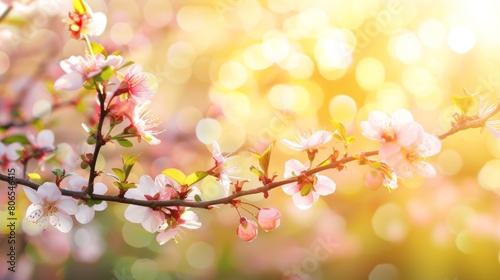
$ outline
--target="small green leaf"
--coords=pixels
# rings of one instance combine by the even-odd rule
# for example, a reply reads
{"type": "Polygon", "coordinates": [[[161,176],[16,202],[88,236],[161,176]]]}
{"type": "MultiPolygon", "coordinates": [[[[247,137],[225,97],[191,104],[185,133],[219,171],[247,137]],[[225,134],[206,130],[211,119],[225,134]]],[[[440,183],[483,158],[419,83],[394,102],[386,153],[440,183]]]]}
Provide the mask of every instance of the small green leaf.
{"type": "Polygon", "coordinates": [[[136,185],[132,183],[128,183],[116,182],[117,181],[113,182],[116,186],[119,186],[117,187],[123,190],[127,190],[132,188],[136,188],[136,185]]]}
{"type": "Polygon", "coordinates": [[[96,144],[97,140],[96,139],[93,135],[89,136],[88,136],[86,140],[86,143],[90,145],[92,145],[96,144]]]}
{"type": "Polygon", "coordinates": [[[124,147],[132,147],[133,145],[134,144],[130,141],[126,139],[122,139],[124,138],[121,139],[117,139],[118,144],[124,147]]]}
{"type": "Polygon", "coordinates": [[[54,168],[56,169],[52,169],[52,173],[58,178],[61,178],[63,176],[64,172],[62,169],[60,169],[54,168]]]}
{"type": "Polygon", "coordinates": [[[202,202],[202,199],[201,198],[197,193],[194,197],[195,201],[198,202],[202,202]]]}
{"type": "Polygon", "coordinates": [[[193,173],[192,173],[187,176],[184,181],[183,184],[185,184],[188,186],[190,186],[201,180],[207,176],[209,174],[206,172],[202,171],[198,171],[193,173]]]}
{"type": "Polygon", "coordinates": [[[105,48],[100,44],[94,41],[92,41],[91,44],[92,50],[94,54],[101,54],[107,57],[107,52],[105,48]]]}
{"type": "Polygon", "coordinates": [[[264,177],[265,177],[266,174],[260,170],[253,166],[251,166],[250,169],[250,171],[259,177],[259,178],[264,177]]]}
{"type": "Polygon", "coordinates": [[[112,77],[114,73],[113,69],[109,66],[105,66],[99,74],[93,77],[96,82],[103,82],[107,81],[112,77]]]}
{"type": "Polygon", "coordinates": [[[88,201],[87,199],[87,205],[90,207],[94,207],[92,206],[97,205],[103,202],[101,201],[103,200],[95,200],[89,199],[88,201]]]}
{"type": "Polygon", "coordinates": [[[341,123],[334,120],[331,120],[331,122],[334,126],[338,132],[340,136],[342,139],[343,140],[347,138],[347,133],[344,125],[341,123]]]}
{"type": "Polygon", "coordinates": [[[135,63],[132,61],[126,61],[126,62],[122,64],[118,67],[117,68],[116,70],[119,70],[126,67],[131,65],[135,63]]]}
{"type": "Polygon", "coordinates": [[[186,176],[181,170],[174,168],[170,168],[163,170],[161,173],[168,176],[174,180],[178,183],[182,185],[185,181],[186,180],[186,176]]]}
{"type": "Polygon", "coordinates": [[[311,191],[313,187],[314,186],[310,183],[309,183],[305,185],[301,188],[300,192],[301,196],[307,196],[311,191]]]}
{"type": "Polygon", "coordinates": [[[19,135],[14,135],[6,137],[1,141],[5,144],[17,143],[15,142],[22,144],[31,144],[25,135],[17,134],[19,135]]]}
{"type": "Polygon", "coordinates": [[[253,156],[257,158],[259,160],[259,164],[261,168],[265,175],[269,174],[268,173],[269,164],[270,164],[271,153],[274,147],[275,143],[275,141],[273,141],[266,149],[262,154],[254,153],[256,152],[251,152],[253,156]]]}
{"type": "Polygon", "coordinates": [[[112,168],[112,170],[116,175],[121,182],[125,181],[125,174],[122,169],[116,168],[112,168]]]}
{"type": "Polygon", "coordinates": [[[356,137],[354,136],[349,136],[346,140],[347,144],[352,144],[356,139],[356,137]]]}
{"type": "Polygon", "coordinates": [[[87,163],[82,161],[80,164],[80,167],[83,169],[87,169],[89,166],[87,163]]]}
{"type": "Polygon", "coordinates": [[[33,173],[28,173],[27,175],[30,180],[40,180],[41,178],[41,177],[38,173],[32,172],[33,173]]]}

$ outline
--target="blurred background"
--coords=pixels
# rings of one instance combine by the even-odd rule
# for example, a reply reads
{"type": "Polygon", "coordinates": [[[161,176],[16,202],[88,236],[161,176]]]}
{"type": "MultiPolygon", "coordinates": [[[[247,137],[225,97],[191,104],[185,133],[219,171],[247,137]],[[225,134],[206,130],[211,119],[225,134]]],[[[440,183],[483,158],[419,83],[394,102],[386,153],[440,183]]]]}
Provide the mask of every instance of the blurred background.
{"type": "MultiPolygon", "coordinates": [[[[352,152],[376,149],[378,145],[361,137],[359,125],[373,109],[390,113],[399,108],[409,109],[428,132],[438,134],[448,130],[456,111],[449,96],[462,94],[463,88],[495,101],[500,81],[500,2],[484,0],[413,0],[312,0],[188,0],[184,1],[136,0],[89,1],[94,12],[103,12],[109,17],[105,33],[94,39],[111,51],[120,50],[124,57],[141,65],[154,76],[157,90],[151,108],[161,121],[161,145],[136,144],[132,150],[109,144],[104,147],[99,166],[108,172],[122,163],[120,155],[141,154],[131,177],[134,182],[143,174],[155,176],[168,167],[180,168],[186,173],[211,168],[211,142],[219,141],[223,153],[239,154],[242,172],[239,176],[252,179],[245,188],[260,186],[248,167],[258,164],[247,150],[261,152],[276,139],[293,139],[298,133],[321,129],[334,130],[330,118],[342,122],[357,139],[351,148],[352,152]]],[[[300,211],[280,189],[273,190],[267,200],[260,195],[247,197],[247,201],[262,207],[274,207],[282,211],[281,227],[271,232],[260,231],[257,239],[249,244],[236,237],[238,214],[227,205],[211,210],[195,210],[203,224],[199,230],[185,230],[178,239],[161,246],[140,225],[128,223],[122,215],[127,205],[111,204],[88,225],[77,225],[66,235],[50,228],[40,233],[24,222],[18,232],[17,273],[7,272],[5,235],[1,236],[0,278],[5,279],[411,279],[498,279],[500,274],[500,172],[500,141],[485,131],[474,129],[456,134],[443,141],[442,152],[431,159],[440,174],[431,180],[419,177],[399,181],[399,188],[390,192],[384,188],[372,190],[365,187],[364,178],[369,168],[352,163],[344,170],[322,172],[337,183],[337,192],[319,200],[310,210],[300,211]]],[[[91,118],[95,100],[91,95],[81,100],[77,115],[73,106],[53,106],[79,95],[74,92],[52,93],[49,84],[63,74],[58,62],[72,55],[84,55],[84,42],[71,39],[62,22],[72,4],[68,0],[14,2],[14,8],[0,23],[0,123],[9,122],[11,104],[20,104],[20,112],[25,118],[42,117],[42,126],[56,132],[56,143],[67,142],[80,154],[85,151],[85,133],[79,124],[91,118]]],[[[269,167],[283,179],[284,164],[290,157],[306,162],[307,157],[277,143],[269,167]]],[[[222,196],[217,181],[207,180],[198,184],[206,200],[222,196]]],[[[17,203],[19,219],[23,218],[29,202],[20,190],[17,203]]],[[[6,206],[6,188],[0,188],[0,201],[6,206]]],[[[317,156],[325,158],[332,149],[324,149],[317,156]]],[[[340,144],[331,141],[329,147],[343,148],[340,144]]],[[[31,126],[16,131],[36,131],[31,126]]],[[[73,172],[87,176],[77,166],[73,172]]],[[[2,208],[2,226],[6,214],[2,208]]],[[[46,180],[54,178],[47,171],[46,180]]],[[[7,7],[0,4],[0,13],[7,7]]]]}

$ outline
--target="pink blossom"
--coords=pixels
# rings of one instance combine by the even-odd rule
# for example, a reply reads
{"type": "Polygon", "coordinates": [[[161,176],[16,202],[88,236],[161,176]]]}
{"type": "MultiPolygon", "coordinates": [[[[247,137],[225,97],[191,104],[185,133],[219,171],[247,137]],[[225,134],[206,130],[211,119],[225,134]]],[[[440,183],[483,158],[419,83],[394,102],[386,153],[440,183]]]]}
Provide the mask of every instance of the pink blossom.
{"type": "Polygon", "coordinates": [[[236,232],[239,238],[244,241],[249,242],[253,241],[257,236],[258,234],[258,227],[256,223],[252,221],[248,220],[244,217],[240,217],[240,223],[238,227],[236,232]]]}
{"type": "Polygon", "coordinates": [[[308,165],[304,165],[296,159],[290,159],[285,164],[284,179],[299,176],[298,182],[291,183],[283,185],[282,188],[285,193],[292,196],[294,203],[299,209],[304,210],[309,208],[318,200],[320,195],[328,195],[334,192],[336,188],[336,184],[329,178],[318,173],[307,176],[304,174],[308,169],[308,165]]]}
{"type": "Polygon", "coordinates": [[[382,158],[385,158],[399,151],[401,147],[406,147],[410,146],[415,142],[420,140],[424,132],[422,126],[414,121],[412,114],[408,111],[404,109],[396,110],[389,118],[385,113],[378,111],[372,111],[369,115],[368,121],[361,122],[362,134],[368,138],[376,141],[382,143],[379,153],[382,158]]]}
{"type": "Polygon", "coordinates": [[[46,182],[39,187],[36,191],[28,187],[23,187],[26,195],[32,203],[27,209],[26,216],[27,221],[34,222],[44,229],[50,224],[62,232],[66,233],[70,231],[73,225],[73,221],[70,215],[76,214],[78,211],[78,207],[75,201],[71,198],[62,196],[60,191],[56,184],[50,182],[46,182]]]}
{"type": "Polygon", "coordinates": [[[91,9],[85,1],[79,1],[84,7],[84,11],[75,11],[69,12],[68,18],[63,20],[67,25],[68,30],[70,31],[71,37],[80,40],[86,35],[93,36],[97,36],[101,35],[104,31],[107,23],[107,18],[105,14],[99,12],[94,14],[91,9]]]}
{"type": "Polygon", "coordinates": [[[421,141],[409,147],[403,148],[398,152],[390,156],[385,160],[394,168],[396,175],[405,178],[409,178],[413,177],[413,169],[418,174],[424,177],[432,177],[436,175],[436,171],[432,164],[424,161],[427,157],[435,155],[441,151],[441,142],[437,137],[429,133],[425,133],[421,141]]]}
{"type": "Polygon", "coordinates": [[[309,150],[313,149],[317,149],[329,142],[332,138],[332,133],[324,130],[320,130],[315,132],[311,135],[303,134],[298,136],[295,143],[289,140],[283,139],[281,141],[282,144],[292,149],[299,151],[309,150]]]}
{"type": "MultiPolygon", "coordinates": [[[[173,180],[163,174],[159,174],[154,180],[150,176],[144,175],[140,177],[139,182],[135,185],[138,187],[130,189],[125,193],[125,197],[140,200],[167,200],[172,197],[174,190],[171,188],[164,187],[169,183],[173,183],[173,180]]],[[[156,232],[165,221],[165,214],[159,209],[152,209],[152,208],[135,205],[129,205],[125,211],[125,218],[132,223],[141,223],[145,230],[152,233],[156,232]]]]}
{"type": "Polygon", "coordinates": [[[79,56],[73,56],[60,62],[60,65],[62,69],[66,74],[57,79],[54,84],[54,89],[59,90],[77,90],[81,88],[86,81],[101,73],[103,69],[107,66],[111,67],[114,70],[121,64],[123,59],[121,56],[111,55],[105,57],[101,54],[95,55],[86,55],[85,57],[79,56]]]}
{"type": "Polygon", "coordinates": [[[281,213],[277,210],[273,208],[264,208],[260,209],[257,215],[258,224],[266,231],[272,230],[277,228],[280,224],[280,221],[281,213]]]}
{"type": "Polygon", "coordinates": [[[240,167],[237,163],[238,157],[234,156],[224,157],[221,152],[220,148],[217,142],[215,140],[212,145],[213,149],[212,150],[212,156],[215,161],[215,166],[208,172],[218,178],[223,188],[225,196],[228,196],[230,191],[231,181],[230,179],[235,179],[237,180],[242,178],[231,175],[241,171],[240,167]]]}
{"type": "Polygon", "coordinates": [[[46,129],[39,131],[36,137],[32,134],[28,132],[27,137],[29,141],[34,148],[34,149],[41,150],[53,150],[55,149],[54,142],[55,138],[54,133],[50,130],[46,129]]]}
{"type": "Polygon", "coordinates": [[[135,64],[128,68],[124,76],[124,80],[123,82],[126,86],[131,98],[131,100],[138,104],[142,104],[152,99],[154,92],[150,87],[148,82],[149,76],[144,73],[142,66],[138,65],[139,64],[135,64]]]}
{"type": "MultiPolygon", "coordinates": [[[[76,200],[77,202],[79,201],[79,209],[75,216],[78,222],[82,224],[86,224],[90,222],[93,218],[95,214],[95,211],[104,211],[107,207],[107,202],[103,200],[100,204],[95,204],[92,206],[88,206],[87,201],[81,200],[76,200]]],[[[81,176],[77,175],[72,175],[68,181],[69,189],[75,191],[81,191],[87,188],[88,184],[88,180],[81,176]]],[[[107,188],[105,184],[98,182],[94,183],[94,189],[93,193],[102,195],[107,192],[107,188]]]]}
{"type": "Polygon", "coordinates": [[[391,173],[391,177],[387,176],[386,174],[381,171],[372,169],[373,170],[370,170],[366,173],[364,182],[366,186],[370,189],[376,190],[382,186],[384,186],[390,189],[394,189],[398,188],[398,186],[397,175],[393,172],[391,173]]]}
{"type": "Polygon", "coordinates": [[[191,229],[196,229],[200,228],[202,224],[199,221],[197,214],[191,211],[185,211],[189,208],[184,208],[183,212],[180,216],[179,219],[175,219],[175,221],[169,223],[165,223],[159,228],[160,233],[157,235],[156,239],[159,244],[162,245],[169,241],[169,240],[174,239],[177,234],[180,227],[191,229]]]}
{"type": "Polygon", "coordinates": [[[19,143],[13,143],[6,145],[0,142],[0,169],[6,170],[10,168],[11,167],[18,168],[19,166],[14,162],[18,160],[19,160],[20,156],[19,152],[21,152],[23,148],[21,144],[19,143]]]}
{"type": "Polygon", "coordinates": [[[127,128],[127,132],[139,136],[139,141],[142,137],[142,139],[146,140],[149,144],[154,145],[160,144],[161,140],[154,136],[158,134],[162,131],[155,130],[159,123],[157,118],[151,115],[151,112],[148,107],[150,103],[149,101],[134,107],[134,115],[131,121],[131,125],[127,128]]]}

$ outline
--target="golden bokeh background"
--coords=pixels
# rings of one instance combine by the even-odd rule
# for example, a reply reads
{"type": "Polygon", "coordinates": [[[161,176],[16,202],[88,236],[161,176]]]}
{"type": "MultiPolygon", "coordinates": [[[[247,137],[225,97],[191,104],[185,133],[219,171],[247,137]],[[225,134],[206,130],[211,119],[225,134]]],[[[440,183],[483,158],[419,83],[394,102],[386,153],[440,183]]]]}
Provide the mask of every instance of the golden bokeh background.
{"type": "MultiPolygon", "coordinates": [[[[462,88],[495,99],[500,82],[500,2],[484,0],[353,0],[192,0],[188,1],[144,0],[88,1],[94,12],[103,12],[109,17],[105,34],[94,39],[112,51],[120,50],[125,58],[140,64],[155,77],[158,89],[152,104],[153,111],[161,119],[161,145],[152,147],[143,142],[128,150],[113,144],[104,146],[100,166],[108,171],[121,163],[120,155],[142,153],[131,179],[137,181],[142,174],[154,176],[167,167],[179,168],[187,172],[211,168],[210,142],[218,140],[224,153],[239,154],[243,172],[239,176],[251,178],[248,188],[260,185],[248,167],[257,164],[248,151],[262,151],[275,139],[291,139],[300,132],[322,129],[334,131],[330,118],[342,122],[357,139],[351,148],[352,152],[376,149],[377,144],[362,138],[359,125],[373,109],[390,113],[401,108],[409,109],[428,132],[438,134],[447,131],[456,111],[449,96],[462,93],[462,88]]],[[[235,233],[239,221],[236,212],[227,205],[210,211],[196,210],[203,224],[199,230],[183,232],[178,240],[161,246],[141,226],[127,222],[123,215],[125,205],[112,204],[88,225],[75,227],[68,235],[50,229],[38,235],[17,233],[24,246],[18,253],[18,271],[14,276],[23,279],[91,279],[360,279],[381,280],[404,279],[499,279],[500,269],[500,141],[485,131],[475,129],[458,133],[444,140],[442,152],[431,159],[439,174],[436,178],[400,180],[398,189],[389,192],[385,189],[371,190],[364,186],[364,177],[368,169],[353,162],[344,170],[322,172],[336,182],[337,190],[305,211],[297,210],[289,196],[276,188],[265,201],[260,194],[246,199],[261,207],[276,207],[282,211],[281,228],[271,232],[261,232],[251,244],[240,241],[235,233]]],[[[66,15],[72,1],[41,0],[28,7],[17,6],[0,24],[0,85],[2,102],[23,96],[23,114],[36,117],[50,108],[53,97],[45,85],[46,80],[55,81],[62,73],[58,62],[70,55],[83,55],[84,43],[70,39],[60,19],[66,15]],[[23,95],[19,95],[25,84],[31,85],[23,95]]],[[[76,115],[73,108],[62,108],[43,118],[46,126],[56,131],[56,141],[71,143],[79,153],[84,151],[85,133],[78,124],[86,121],[85,113],[76,115]]],[[[269,168],[283,178],[284,162],[293,157],[305,162],[307,157],[277,143],[269,168]]],[[[198,184],[206,199],[218,198],[222,193],[214,180],[198,184]]],[[[20,191],[18,205],[20,218],[29,204],[20,191]]],[[[76,94],[66,92],[56,96],[61,100],[69,99],[76,94]]],[[[0,120],[9,119],[5,105],[0,112],[0,120]]],[[[10,277],[1,261],[0,278],[10,277]]],[[[326,157],[331,150],[324,149],[318,156],[326,157]]],[[[88,98],[89,111],[95,99],[88,98]]],[[[339,143],[329,143],[338,149],[343,149],[339,143]]],[[[30,232],[29,225],[23,224],[23,231],[30,232]]],[[[2,187],[2,206],[6,196],[2,187]]]]}

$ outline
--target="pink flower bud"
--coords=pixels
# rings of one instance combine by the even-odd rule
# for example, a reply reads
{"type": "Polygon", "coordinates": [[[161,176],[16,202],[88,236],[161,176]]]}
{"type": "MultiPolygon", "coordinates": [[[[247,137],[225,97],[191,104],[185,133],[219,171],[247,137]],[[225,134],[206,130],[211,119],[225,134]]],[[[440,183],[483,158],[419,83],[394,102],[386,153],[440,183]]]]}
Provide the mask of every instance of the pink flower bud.
{"type": "Polygon", "coordinates": [[[258,232],[258,227],[256,223],[252,221],[247,220],[244,216],[240,220],[240,224],[237,229],[236,233],[237,233],[238,237],[244,241],[250,242],[254,240],[257,236],[258,232]]]}
{"type": "Polygon", "coordinates": [[[380,171],[371,169],[373,170],[369,170],[366,174],[364,182],[365,184],[369,189],[376,190],[382,186],[384,179],[384,175],[380,171]]]}
{"type": "Polygon", "coordinates": [[[281,213],[277,210],[273,208],[261,208],[257,216],[258,222],[258,224],[266,231],[267,231],[275,229],[280,225],[280,221],[281,213]]]}

